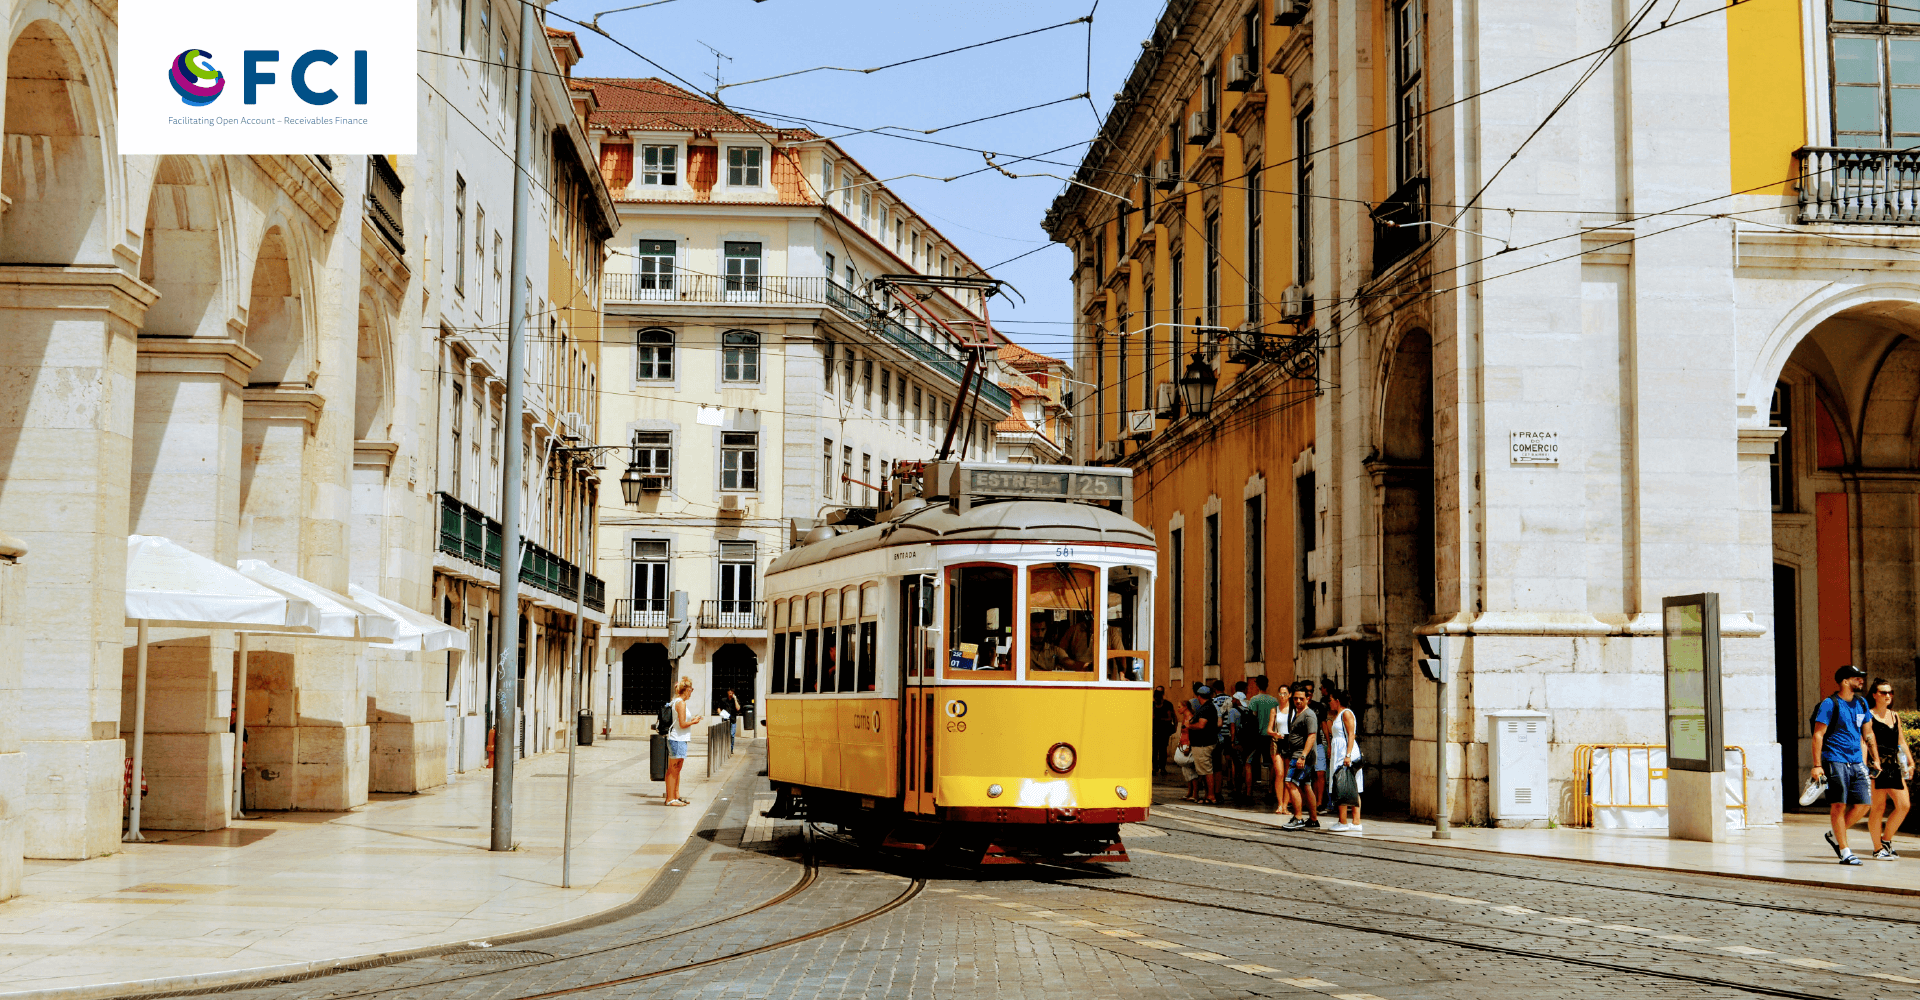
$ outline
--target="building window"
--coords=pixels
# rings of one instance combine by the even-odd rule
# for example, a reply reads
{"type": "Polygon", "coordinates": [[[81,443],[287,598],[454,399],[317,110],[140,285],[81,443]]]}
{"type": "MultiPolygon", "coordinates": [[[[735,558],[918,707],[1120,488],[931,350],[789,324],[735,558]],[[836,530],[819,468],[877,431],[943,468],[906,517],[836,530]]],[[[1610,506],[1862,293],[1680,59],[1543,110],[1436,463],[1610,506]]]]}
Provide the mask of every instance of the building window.
{"type": "Polygon", "coordinates": [[[1180,357],[1184,336],[1182,323],[1184,318],[1184,278],[1183,253],[1175,252],[1169,258],[1170,307],[1169,314],[1169,348],[1173,362],[1170,372],[1170,378],[1177,379],[1180,368],[1180,357]]]}
{"type": "Polygon", "coordinates": [[[1095,407],[1096,443],[1103,446],[1107,440],[1105,419],[1107,395],[1105,391],[1108,387],[1104,332],[1096,327],[1092,332],[1091,338],[1094,349],[1095,361],[1095,385],[1100,388],[1096,395],[1095,407]]]}
{"type": "Polygon", "coordinates": [[[1203,74],[1202,99],[1203,103],[1204,123],[1206,134],[1210,135],[1217,130],[1218,124],[1219,95],[1220,85],[1219,74],[1217,65],[1203,74]]]}
{"type": "Polygon", "coordinates": [[[665,490],[671,488],[672,462],[671,431],[635,431],[633,435],[633,461],[645,488],[651,490],[665,490]]]}
{"type": "MultiPolygon", "coordinates": [[[[872,455],[864,452],[861,457],[860,477],[863,484],[871,484],[872,480],[872,455]]],[[[870,505],[874,502],[873,492],[870,486],[862,485],[862,491],[863,503],[870,505]]]]}
{"type": "Polygon", "coordinates": [[[1169,124],[1167,140],[1168,148],[1168,159],[1173,177],[1178,178],[1182,172],[1182,160],[1183,126],[1177,114],[1173,121],[1169,124]]]}
{"type": "Polygon", "coordinates": [[[1310,571],[1311,555],[1317,544],[1317,535],[1315,515],[1315,474],[1309,471],[1295,479],[1296,520],[1296,571],[1299,619],[1298,638],[1310,637],[1316,630],[1316,594],[1310,571]]]}
{"type": "Polygon", "coordinates": [[[1155,292],[1153,283],[1149,280],[1142,285],[1144,312],[1143,330],[1144,340],[1142,353],[1143,361],[1143,404],[1158,407],[1158,401],[1155,397],[1157,380],[1156,367],[1156,343],[1155,292]]]}
{"type": "Polygon", "coordinates": [[[832,484],[833,480],[834,446],[832,439],[824,439],[823,446],[823,462],[821,470],[822,479],[821,481],[823,497],[827,502],[831,502],[833,494],[832,484]]]}
{"type": "MultiPolygon", "coordinates": [[[[1131,317],[1123,312],[1119,317],[1117,337],[1118,385],[1119,390],[1118,407],[1119,418],[1123,423],[1128,420],[1131,408],[1130,389],[1130,377],[1131,371],[1128,347],[1130,339],[1128,329],[1131,317]]],[[[1131,431],[1131,426],[1123,426],[1121,436],[1123,440],[1131,431]]]]}
{"type": "Polygon", "coordinates": [[[725,279],[724,290],[731,296],[742,298],[757,298],[761,289],[762,245],[756,242],[725,241],[724,245],[725,263],[725,279]]]}
{"type": "Polygon", "coordinates": [[[755,627],[752,613],[754,609],[756,556],[755,543],[750,541],[721,541],[719,545],[720,595],[720,627],[755,627]],[[740,616],[729,620],[729,615],[740,616]]]}
{"type": "Polygon", "coordinates": [[[760,378],[759,366],[760,360],[758,334],[744,331],[731,331],[723,335],[723,367],[722,380],[728,382],[758,382],[760,378]]]}
{"type": "Polygon", "coordinates": [[[862,373],[861,377],[863,408],[869,411],[873,409],[874,371],[874,361],[870,357],[862,360],[862,373]]]}
{"type": "Polygon", "coordinates": [[[632,589],[634,617],[633,627],[665,628],[670,596],[670,546],[668,540],[638,539],[633,542],[632,557],[632,589]]]}
{"type": "Polygon", "coordinates": [[[902,425],[908,426],[908,384],[904,372],[897,383],[897,407],[898,419],[902,425]]]}
{"type": "Polygon", "coordinates": [[[1184,665],[1185,615],[1185,598],[1184,533],[1182,529],[1172,529],[1169,535],[1168,557],[1170,569],[1169,601],[1170,605],[1170,667],[1174,670],[1181,670],[1184,665]]]}
{"type": "Polygon", "coordinates": [[[642,184],[648,186],[677,186],[678,181],[677,160],[677,147],[673,145],[650,145],[642,145],[642,184]]]}
{"type": "Polygon", "coordinates": [[[1262,321],[1262,192],[1260,168],[1257,164],[1248,169],[1246,181],[1247,208],[1246,285],[1247,319],[1258,326],[1262,321]]]}
{"type": "Polygon", "coordinates": [[[821,203],[826,205],[833,185],[833,165],[831,159],[823,155],[820,162],[818,189],[817,193],[821,203]]]}
{"type": "Polygon", "coordinates": [[[1264,496],[1255,496],[1246,500],[1244,506],[1246,555],[1245,560],[1245,660],[1249,662],[1264,662],[1265,578],[1266,561],[1264,523],[1264,496]]]}
{"type": "Polygon", "coordinates": [[[837,345],[833,340],[826,340],[823,373],[825,396],[832,397],[836,391],[835,381],[837,369],[836,364],[836,357],[837,345]]]}
{"type": "Polygon", "coordinates": [[[1243,31],[1244,35],[1245,52],[1250,70],[1256,74],[1262,72],[1261,55],[1261,40],[1263,20],[1260,3],[1256,1],[1244,15],[1243,31]]]}
{"type": "Polygon", "coordinates": [[[1208,665],[1219,664],[1219,642],[1220,617],[1219,594],[1220,566],[1220,534],[1219,513],[1208,514],[1204,521],[1203,556],[1203,660],[1208,665]]]}
{"type": "Polygon", "coordinates": [[[836,279],[836,258],[833,253],[829,252],[824,254],[825,266],[825,273],[830,283],[836,279]]]}
{"type": "Polygon", "coordinates": [[[861,196],[859,222],[862,229],[869,228],[871,218],[872,198],[870,191],[862,191],[861,196]]]}
{"type": "Polygon", "coordinates": [[[674,336],[670,331],[659,329],[642,330],[638,335],[636,379],[650,381],[664,381],[673,379],[674,336]]]}
{"type": "Polygon", "coordinates": [[[1217,211],[1207,216],[1204,224],[1205,256],[1204,288],[1205,326],[1219,327],[1220,216],[1217,211]]]}
{"type": "Polygon", "coordinates": [[[892,396],[892,380],[891,373],[883,368],[880,372],[880,416],[883,420],[887,418],[892,396]]]}
{"type": "Polygon", "coordinates": [[[925,431],[923,416],[923,408],[922,389],[916,385],[911,389],[911,418],[910,425],[916,434],[924,435],[925,431]]]}
{"type": "Polygon", "coordinates": [[[636,250],[638,265],[638,291],[655,294],[646,297],[671,298],[675,280],[676,244],[673,240],[638,240],[636,250]]]}
{"type": "MultiPolygon", "coordinates": [[[[1769,458],[1770,495],[1772,510],[1777,513],[1791,510],[1791,488],[1790,475],[1791,463],[1786,460],[1790,434],[1781,434],[1769,458]]],[[[1784,428],[1788,427],[1790,389],[1785,383],[1777,383],[1772,395],[1769,417],[1769,426],[1784,428]]]]}
{"type": "Polygon", "coordinates": [[[878,232],[883,240],[888,230],[889,224],[889,208],[886,204],[881,204],[878,209],[878,232]]]}
{"type": "Polygon", "coordinates": [[[476,319],[484,318],[485,290],[485,240],[486,214],[484,208],[476,203],[475,210],[476,223],[474,229],[474,238],[473,242],[475,257],[476,281],[479,285],[473,306],[476,319]]]}
{"type": "Polygon", "coordinates": [[[1834,144],[1842,147],[1905,148],[1920,144],[1920,33],[1920,10],[1916,4],[1878,0],[1832,0],[1831,26],[1834,144]]]}
{"type": "Polygon", "coordinates": [[[1398,148],[1397,163],[1401,183],[1426,176],[1425,141],[1425,101],[1423,83],[1424,42],[1420,0],[1401,0],[1392,10],[1396,104],[1396,144],[1398,148]]]}
{"type": "Polygon", "coordinates": [[[852,490],[853,450],[852,446],[843,446],[841,477],[843,503],[852,505],[852,490]]]}
{"type": "Polygon", "coordinates": [[[1314,163],[1311,146],[1312,109],[1309,105],[1296,117],[1294,153],[1296,169],[1295,192],[1295,236],[1298,283],[1305,285],[1312,281],[1314,270],[1313,257],[1312,202],[1314,186],[1314,163]]]}
{"type": "Polygon", "coordinates": [[[856,290],[857,282],[857,274],[855,265],[849,262],[844,269],[845,287],[850,291],[856,290]]]}
{"type": "Polygon", "coordinates": [[[735,187],[761,187],[761,162],[762,150],[758,147],[728,147],[728,185],[735,187]]]}
{"type": "Polygon", "coordinates": [[[461,382],[456,380],[452,384],[452,405],[450,425],[451,441],[450,483],[447,488],[448,493],[458,498],[462,481],[462,441],[465,404],[464,399],[464,388],[461,382]]]}
{"type": "Polygon", "coordinates": [[[735,431],[724,431],[721,436],[721,489],[727,491],[754,491],[758,489],[757,476],[757,432],[735,431]]]}
{"type": "Polygon", "coordinates": [[[456,187],[454,208],[455,216],[455,227],[454,240],[455,252],[454,287],[457,294],[464,296],[465,260],[466,206],[466,181],[456,172],[456,187]]]}
{"type": "Polygon", "coordinates": [[[840,171],[840,188],[842,196],[842,212],[850,212],[852,204],[852,191],[854,176],[852,170],[844,169],[840,171]]]}

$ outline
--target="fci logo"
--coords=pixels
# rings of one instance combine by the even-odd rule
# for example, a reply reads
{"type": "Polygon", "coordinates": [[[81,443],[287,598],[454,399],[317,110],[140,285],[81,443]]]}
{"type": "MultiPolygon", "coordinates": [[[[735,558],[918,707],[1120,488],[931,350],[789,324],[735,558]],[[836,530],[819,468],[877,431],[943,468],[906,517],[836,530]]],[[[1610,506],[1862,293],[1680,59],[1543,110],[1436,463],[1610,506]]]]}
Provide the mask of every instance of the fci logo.
{"type": "MultiPolygon", "coordinates": [[[[221,95],[225,87],[224,74],[211,64],[211,53],[198,49],[189,49],[175,57],[169,70],[169,82],[185,104],[195,107],[205,107],[221,95]]],[[[288,80],[298,98],[307,105],[322,106],[335,102],[339,95],[331,89],[316,89],[309,74],[316,64],[331,66],[340,60],[336,53],[323,49],[313,49],[302,54],[292,65],[288,80]]],[[[279,50],[244,50],[243,55],[243,104],[257,104],[259,88],[277,83],[277,75],[266,68],[280,61],[279,50]]],[[[368,104],[368,54],[366,50],[355,50],[353,55],[353,105],[368,104]]]]}

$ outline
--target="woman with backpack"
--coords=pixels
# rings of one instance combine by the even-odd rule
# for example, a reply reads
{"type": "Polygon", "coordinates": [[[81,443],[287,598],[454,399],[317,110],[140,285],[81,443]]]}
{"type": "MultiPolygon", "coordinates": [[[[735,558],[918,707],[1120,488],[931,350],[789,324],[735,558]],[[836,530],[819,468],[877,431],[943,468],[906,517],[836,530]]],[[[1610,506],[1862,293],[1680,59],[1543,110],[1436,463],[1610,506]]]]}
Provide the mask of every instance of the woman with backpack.
{"type": "Polygon", "coordinates": [[[682,676],[673,688],[674,697],[670,704],[671,723],[667,731],[669,755],[668,767],[665,779],[666,805],[683,807],[692,804],[680,796],[680,776],[688,753],[693,727],[702,721],[703,717],[692,713],[691,705],[694,686],[690,678],[682,676]]]}
{"type": "Polygon", "coordinates": [[[1893,708],[1893,687],[1883,678],[1875,678],[1868,689],[1871,722],[1879,769],[1873,776],[1870,809],[1867,826],[1876,859],[1892,860],[1898,857],[1892,840],[1910,809],[1910,786],[1914,772],[1914,762],[1899,715],[1893,708]]]}
{"type": "Polygon", "coordinates": [[[1336,822],[1329,827],[1330,832],[1357,834],[1362,833],[1360,797],[1363,790],[1363,773],[1360,766],[1361,752],[1357,742],[1357,719],[1348,706],[1348,696],[1344,689],[1328,685],[1325,692],[1331,715],[1328,760],[1333,769],[1329,782],[1330,797],[1337,810],[1336,822]]]}

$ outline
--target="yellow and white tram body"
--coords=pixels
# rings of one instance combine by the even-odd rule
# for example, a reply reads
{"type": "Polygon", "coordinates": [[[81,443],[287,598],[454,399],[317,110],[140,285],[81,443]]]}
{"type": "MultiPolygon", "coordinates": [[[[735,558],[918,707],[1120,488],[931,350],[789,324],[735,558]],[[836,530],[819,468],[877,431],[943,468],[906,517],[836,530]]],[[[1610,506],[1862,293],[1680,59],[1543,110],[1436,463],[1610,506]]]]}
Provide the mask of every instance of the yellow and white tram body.
{"type": "Polygon", "coordinates": [[[902,502],[876,524],[803,545],[773,560],[766,578],[774,652],[767,699],[769,781],[780,797],[773,813],[834,822],[865,837],[907,847],[945,846],[995,862],[1024,853],[1124,861],[1117,824],[1144,819],[1151,796],[1151,624],[1155,543],[1151,532],[1118,511],[1072,499],[1130,497],[1130,469],[930,464],[928,498],[902,502]]]}

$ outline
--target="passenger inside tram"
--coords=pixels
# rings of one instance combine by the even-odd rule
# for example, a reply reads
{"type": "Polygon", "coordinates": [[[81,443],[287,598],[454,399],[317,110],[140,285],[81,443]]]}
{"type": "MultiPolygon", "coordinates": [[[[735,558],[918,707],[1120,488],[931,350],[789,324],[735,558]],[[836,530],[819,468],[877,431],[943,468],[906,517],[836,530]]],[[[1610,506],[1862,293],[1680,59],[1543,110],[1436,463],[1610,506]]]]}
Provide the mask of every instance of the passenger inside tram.
{"type": "Polygon", "coordinates": [[[1029,674],[1081,674],[1076,678],[1053,678],[1089,680],[1094,670],[1094,593],[1096,572],[1093,568],[1057,563],[1029,567],[1028,596],[1030,632],[1029,674]]]}

